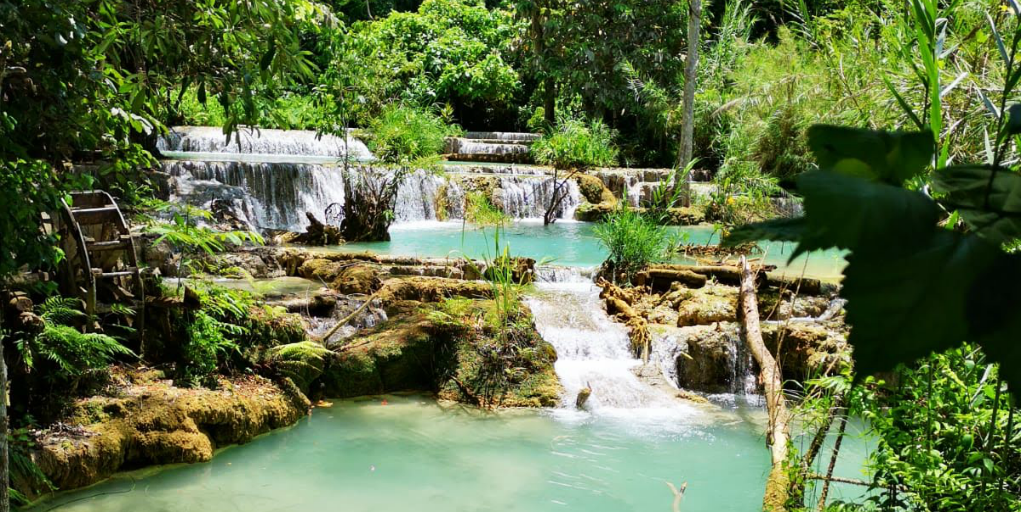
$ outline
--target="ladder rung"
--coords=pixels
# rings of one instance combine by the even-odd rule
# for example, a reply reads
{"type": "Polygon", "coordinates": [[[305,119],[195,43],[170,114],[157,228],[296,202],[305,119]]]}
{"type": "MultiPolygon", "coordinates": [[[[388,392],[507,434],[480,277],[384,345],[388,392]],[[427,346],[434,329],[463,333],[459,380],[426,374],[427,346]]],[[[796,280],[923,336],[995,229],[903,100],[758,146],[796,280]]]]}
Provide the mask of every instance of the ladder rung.
{"type": "Polygon", "coordinates": [[[123,271],[105,272],[101,269],[95,268],[91,271],[96,277],[105,278],[121,277],[134,276],[138,269],[133,268],[123,271]]]}
{"type": "Polygon", "coordinates": [[[75,220],[80,224],[97,224],[105,222],[115,217],[119,210],[116,205],[94,208],[71,208],[75,220]]]}
{"type": "Polygon", "coordinates": [[[130,241],[123,238],[119,240],[95,242],[87,242],[86,245],[88,251],[106,251],[126,249],[130,247],[130,241]]]}

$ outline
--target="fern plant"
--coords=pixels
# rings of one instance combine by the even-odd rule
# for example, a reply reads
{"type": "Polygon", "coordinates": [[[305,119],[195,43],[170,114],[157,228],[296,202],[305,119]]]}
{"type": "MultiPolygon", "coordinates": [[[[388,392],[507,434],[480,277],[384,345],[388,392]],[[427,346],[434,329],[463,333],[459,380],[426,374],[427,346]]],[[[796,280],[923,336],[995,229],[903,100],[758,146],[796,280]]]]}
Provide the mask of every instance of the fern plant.
{"type": "Polygon", "coordinates": [[[17,339],[15,345],[27,367],[34,369],[41,360],[48,361],[57,367],[57,371],[48,374],[48,378],[57,381],[73,380],[89,370],[99,369],[108,365],[120,356],[135,357],[134,353],[111,336],[98,333],[83,333],[67,324],[86,315],[76,308],[80,304],[77,299],[56,296],[49,298],[36,308],[44,322],[43,331],[36,336],[17,339]]]}

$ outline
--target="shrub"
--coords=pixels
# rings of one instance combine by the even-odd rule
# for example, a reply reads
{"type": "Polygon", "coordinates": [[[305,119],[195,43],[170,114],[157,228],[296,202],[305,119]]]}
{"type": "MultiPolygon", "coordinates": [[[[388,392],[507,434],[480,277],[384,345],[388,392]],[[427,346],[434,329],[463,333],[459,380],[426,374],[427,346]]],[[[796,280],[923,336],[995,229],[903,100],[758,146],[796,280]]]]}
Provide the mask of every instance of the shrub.
{"type": "Polygon", "coordinates": [[[615,134],[600,121],[595,120],[587,124],[583,120],[561,120],[555,129],[534,142],[530,149],[535,160],[540,163],[553,166],[557,169],[579,169],[583,168],[615,165],[618,157],[618,151],[613,141],[615,134]]]}
{"type": "Polygon", "coordinates": [[[656,219],[622,205],[611,213],[595,228],[595,235],[608,250],[610,254],[605,264],[617,275],[620,271],[630,278],[638,271],[652,263],[664,258],[672,242],[668,229],[658,224],[656,219]]]}
{"type": "Polygon", "coordinates": [[[418,165],[441,154],[444,149],[445,137],[457,135],[460,130],[449,126],[439,117],[423,109],[399,105],[391,105],[371,122],[368,140],[368,147],[378,159],[385,163],[405,166],[418,165]]]}
{"type": "Polygon", "coordinates": [[[500,224],[508,220],[508,216],[491,203],[488,197],[482,192],[470,192],[466,194],[466,200],[465,213],[464,217],[466,221],[474,224],[483,226],[500,224]]]}

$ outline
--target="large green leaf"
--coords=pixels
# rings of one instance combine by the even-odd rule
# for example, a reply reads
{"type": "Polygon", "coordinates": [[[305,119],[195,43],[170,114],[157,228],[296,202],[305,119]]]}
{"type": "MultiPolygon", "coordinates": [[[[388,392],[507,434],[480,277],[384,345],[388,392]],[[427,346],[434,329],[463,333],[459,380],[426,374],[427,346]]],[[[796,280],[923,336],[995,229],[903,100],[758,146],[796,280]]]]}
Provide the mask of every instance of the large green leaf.
{"type": "Polygon", "coordinates": [[[888,183],[897,186],[922,173],[930,163],[934,152],[934,141],[930,132],[887,132],[823,125],[814,125],[808,129],[808,143],[821,169],[888,183]]]}
{"type": "Polygon", "coordinates": [[[935,190],[945,195],[940,201],[950,210],[959,211],[963,219],[974,232],[999,244],[1021,238],[1021,197],[1020,193],[1021,179],[1020,174],[1004,168],[978,165],[950,167],[934,173],[932,182],[935,190]]]}
{"type": "Polygon", "coordinates": [[[988,356],[1002,364],[1004,380],[1019,383],[1020,333],[1020,256],[1004,253],[995,245],[979,237],[936,228],[932,230],[931,236],[918,250],[891,257],[880,254],[864,254],[857,249],[849,255],[841,295],[848,300],[847,319],[851,326],[849,341],[854,348],[859,373],[865,375],[889,369],[900,363],[909,363],[934,351],[941,351],[966,341],[974,341],[983,345],[988,356]]]}
{"type": "Polygon", "coordinates": [[[793,258],[806,251],[831,248],[851,249],[863,254],[889,254],[911,249],[926,239],[939,219],[941,212],[931,199],[919,192],[843,174],[813,170],[797,177],[797,186],[804,197],[805,223],[804,235],[793,258]]]}

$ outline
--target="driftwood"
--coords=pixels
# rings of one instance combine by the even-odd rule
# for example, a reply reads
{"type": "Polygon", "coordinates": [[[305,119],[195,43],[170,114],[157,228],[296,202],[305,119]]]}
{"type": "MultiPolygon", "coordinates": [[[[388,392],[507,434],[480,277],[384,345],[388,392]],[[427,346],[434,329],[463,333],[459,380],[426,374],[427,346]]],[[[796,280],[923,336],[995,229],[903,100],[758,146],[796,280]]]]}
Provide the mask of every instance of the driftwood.
{"type": "Polygon", "coordinates": [[[740,285],[737,313],[741,334],[760,369],[760,379],[763,384],[768,413],[768,423],[767,444],[770,450],[772,466],[768,478],[762,508],[769,511],[786,511],[785,505],[789,497],[790,481],[785,465],[790,443],[788,427],[790,416],[783,394],[781,370],[776,360],[764,343],[761,333],[756,294],[755,277],[748,264],[745,257],[741,257],[742,279],[740,285]]]}
{"type": "Polygon", "coordinates": [[[577,409],[582,409],[592,393],[592,388],[588,382],[586,387],[580,390],[577,395],[576,401],[576,405],[577,409]]]}
{"type": "Polygon", "coordinates": [[[709,278],[706,275],[700,274],[684,268],[661,268],[655,267],[636,273],[636,284],[639,286],[648,286],[653,290],[666,290],[671,288],[673,283],[678,282],[689,288],[700,288],[704,286],[709,278]]]}
{"type": "Polygon", "coordinates": [[[629,336],[634,354],[646,363],[649,359],[651,344],[651,336],[646,317],[631,306],[635,299],[627,292],[603,278],[598,278],[597,285],[602,288],[601,297],[605,301],[608,312],[612,314],[625,323],[629,330],[629,336]]]}
{"type": "MultiPolygon", "coordinates": [[[[726,285],[739,286],[743,275],[741,267],[730,265],[700,265],[660,264],[651,266],[637,274],[637,284],[663,290],[669,288],[672,282],[677,281],[691,288],[698,288],[704,285],[699,278],[706,280],[713,278],[718,282],[726,285]]],[[[751,269],[754,275],[757,288],[768,287],[796,290],[805,295],[821,295],[833,293],[838,289],[837,285],[810,278],[776,276],[767,274],[777,269],[775,265],[753,265],[751,269]]]]}
{"type": "Polygon", "coordinates": [[[322,343],[326,344],[333,335],[343,326],[353,319],[373,302],[387,287],[381,287],[362,304],[358,308],[334,325],[320,340],[322,343]]]}

